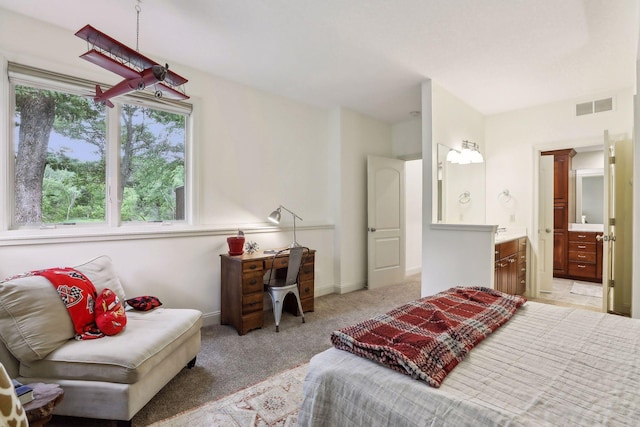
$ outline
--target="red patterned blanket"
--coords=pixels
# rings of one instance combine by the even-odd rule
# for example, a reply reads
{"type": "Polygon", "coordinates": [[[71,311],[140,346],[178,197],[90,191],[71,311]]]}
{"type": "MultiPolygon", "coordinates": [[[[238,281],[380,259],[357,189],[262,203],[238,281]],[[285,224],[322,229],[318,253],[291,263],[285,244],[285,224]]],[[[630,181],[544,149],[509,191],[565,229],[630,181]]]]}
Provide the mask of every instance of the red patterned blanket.
{"type": "Polygon", "coordinates": [[[92,282],[82,273],[72,268],[51,268],[43,270],[35,271],[32,274],[43,276],[50,281],[55,288],[65,305],[73,323],[76,334],[76,339],[81,340],[100,338],[104,336],[95,323],[95,316],[94,311],[97,294],[96,289],[92,282]]]}
{"type": "Polygon", "coordinates": [[[466,355],[474,346],[512,317],[516,310],[527,300],[523,297],[506,294],[492,289],[480,287],[455,287],[443,292],[408,303],[386,313],[334,332],[331,336],[331,341],[335,347],[380,363],[390,368],[426,382],[433,387],[439,387],[446,376],[466,355]]]}

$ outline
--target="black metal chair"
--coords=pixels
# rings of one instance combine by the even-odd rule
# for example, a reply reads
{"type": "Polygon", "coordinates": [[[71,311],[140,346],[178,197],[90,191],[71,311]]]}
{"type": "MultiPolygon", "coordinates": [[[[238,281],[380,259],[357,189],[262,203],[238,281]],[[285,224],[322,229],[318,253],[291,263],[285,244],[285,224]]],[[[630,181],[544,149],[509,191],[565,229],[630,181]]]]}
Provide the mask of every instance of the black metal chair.
{"type": "Polygon", "coordinates": [[[301,314],[303,323],[305,323],[305,319],[301,304],[298,288],[298,280],[300,268],[309,252],[309,249],[305,247],[295,247],[293,248],[281,250],[274,254],[272,267],[265,276],[264,287],[265,285],[265,291],[269,293],[273,304],[273,310],[276,327],[276,332],[279,332],[279,326],[285,297],[290,293],[294,294],[297,301],[298,309],[301,314]],[[285,278],[280,278],[276,272],[276,266],[277,258],[287,251],[289,251],[289,256],[287,270],[285,278]]]}

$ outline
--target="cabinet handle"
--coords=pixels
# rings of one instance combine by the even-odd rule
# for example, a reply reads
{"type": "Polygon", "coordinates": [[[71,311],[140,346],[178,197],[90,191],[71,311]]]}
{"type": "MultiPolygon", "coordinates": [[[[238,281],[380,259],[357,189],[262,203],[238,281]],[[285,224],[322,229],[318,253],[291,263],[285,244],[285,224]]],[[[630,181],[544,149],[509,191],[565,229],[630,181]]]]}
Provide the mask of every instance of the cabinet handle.
{"type": "Polygon", "coordinates": [[[305,292],[309,292],[310,290],[309,286],[308,288],[307,286],[305,289],[305,292]]]}
{"type": "Polygon", "coordinates": [[[250,266],[249,269],[253,270],[257,268],[258,267],[254,264],[250,266]]]}
{"type": "Polygon", "coordinates": [[[578,265],[578,268],[582,268],[583,269],[587,267],[584,265],[578,265]]]}
{"type": "Polygon", "coordinates": [[[510,260],[509,258],[509,262],[512,263],[516,262],[516,259],[511,258],[510,260]]]}
{"type": "Polygon", "coordinates": [[[578,235],[579,238],[585,238],[588,236],[584,235],[578,235]]]}
{"type": "Polygon", "coordinates": [[[586,249],[586,246],[578,245],[578,248],[581,249],[586,249]]]}
{"type": "Polygon", "coordinates": [[[580,258],[587,258],[585,257],[587,256],[583,255],[578,254],[577,257],[580,258]]]}
{"type": "Polygon", "coordinates": [[[520,280],[522,281],[519,283],[524,284],[526,283],[525,280],[520,280]]]}
{"type": "Polygon", "coordinates": [[[494,250],[495,255],[498,255],[499,253],[500,252],[496,250],[495,252],[494,250]]]}
{"type": "Polygon", "coordinates": [[[254,279],[250,281],[249,284],[252,285],[256,284],[258,282],[254,279]]]}
{"type": "Polygon", "coordinates": [[[526,268],[521,268],[522,273],[523,272],[526,272],[526,268]]]}

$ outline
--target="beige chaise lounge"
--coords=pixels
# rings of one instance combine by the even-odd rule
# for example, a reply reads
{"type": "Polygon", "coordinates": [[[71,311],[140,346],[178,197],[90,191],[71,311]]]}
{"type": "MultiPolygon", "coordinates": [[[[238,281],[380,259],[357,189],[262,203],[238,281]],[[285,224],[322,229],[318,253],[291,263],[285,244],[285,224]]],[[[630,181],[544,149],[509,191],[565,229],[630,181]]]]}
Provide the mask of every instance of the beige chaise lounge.
{"type": "MultiPolygon", "coordinates": [[[[186,366],[192,367],[201,344],[202,314],[199,310],[158,308],[150,311],[127,311],[127,324],[125,329],[117,335],[86,341],[75,341],[73,325],[65,307],[53,286],[41,276],[31,276],[0,282],[0,361],[11,376],[24,383],[57,383],[64,389],[65,397],[53,414],[69,416],[116,420],[125,425],[129,424],[132,417],[167,383],[186,366]]],[[[111,289],[124,301],[126,297],[109,258],[104,255],[75,268],[92,280],[99,293],[105,287],[111,289]]]]}

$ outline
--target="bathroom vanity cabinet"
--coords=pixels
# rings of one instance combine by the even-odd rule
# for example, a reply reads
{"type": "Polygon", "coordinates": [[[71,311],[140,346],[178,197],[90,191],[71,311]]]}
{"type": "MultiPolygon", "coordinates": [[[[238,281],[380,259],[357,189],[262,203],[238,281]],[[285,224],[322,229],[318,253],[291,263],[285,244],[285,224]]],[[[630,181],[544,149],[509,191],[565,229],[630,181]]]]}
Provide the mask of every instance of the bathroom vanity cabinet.
{"type": "Polygon", "coordinates": [[[495,244],[495,268],[494,272],[495,282],[495,289],[509,294],[520,295],[524,294],[526,290],[527,272],[527,236],[514,239],[495,244]]]}
{"type": "Polygon", "coordinates": [[[602,239],[603,232],[575,231],[569,231],[568,262],[568,278],[596,282],[602,282],[602,252],[603,248],[602,239]]]}

